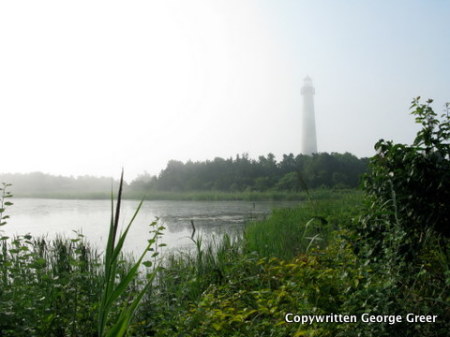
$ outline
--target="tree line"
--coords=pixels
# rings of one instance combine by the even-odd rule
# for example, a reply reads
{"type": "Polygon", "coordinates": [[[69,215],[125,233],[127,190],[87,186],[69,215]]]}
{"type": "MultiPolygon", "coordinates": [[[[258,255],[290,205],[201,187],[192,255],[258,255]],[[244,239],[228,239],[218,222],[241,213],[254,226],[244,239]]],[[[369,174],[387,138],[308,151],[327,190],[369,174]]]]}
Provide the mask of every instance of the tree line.
{"type": "MultiPolygon", "coordinates": [[[[247,154],[237,155],[233,158],[224,159],[217,157],[212,160],[183,162],[175,160],[169,161],[166,167],[157,175],[142,174],[129,183],[124,183],[124,190],[133,192],[164,191],[182,192],[187,191],[219,191],[228,192],[261,191],[283,191],[296,192],[318,188],[356,188],[359,184],[360,176],[367,171],[368,163],[368,158],[359,158],[349,153],[322,153],[311,155],[302,155],[284,154],[279,162],[270,152],[267,156],[260,156],[256,159],[251,159],[247,154]]],[[[91,197],[108,198],[112,185],[116,188],[118,181],[108,177],[83,176],[73,177],[57,176],[39,172],[25,173],[10,173],[0,174],[0,182],[7,182],[13,185],[12,190],[16,196],[70,197],[83,195],[91,197]]]]}
{"type": "Polygon", "coordinates": [[[145,174],[139,176],[128,185],[131,190],[140,191],[156,190],[163,191],[222,191],[229,192],[252,191],[268,191],[272,190],[287,191],[299,191],[317,188],[353,188],[359,186],[360,176],[367,171],[368,163],[368,158],[359,158],[349,153],[322,153],[310,155],[304,155],[284,154],[281,160],[277,161],[274,155],[270,153],[266,156],[259,156],[257,160],[249,158],[248,154],[237,155],[233,158],[224,159],[217,156],[214,160],[199,161],[195,162],[191,161],[184,162],[173,160],[169,161],[165,169],[157,176],[145,174]]]}
{"type": "Polygon", "coordinates": [[[107,198],[112,187],[118,186],[118,181],[108,177],[99,177],[86,175],[77,177],[57,176],[40,172],[32,172],[30,173],[6,173],[0,174],[0,182],[7,182],[12,185],[11,190],[15,196],[28,197],[73,197],[84,194],[90,196],[96,195],[107,198]]]}

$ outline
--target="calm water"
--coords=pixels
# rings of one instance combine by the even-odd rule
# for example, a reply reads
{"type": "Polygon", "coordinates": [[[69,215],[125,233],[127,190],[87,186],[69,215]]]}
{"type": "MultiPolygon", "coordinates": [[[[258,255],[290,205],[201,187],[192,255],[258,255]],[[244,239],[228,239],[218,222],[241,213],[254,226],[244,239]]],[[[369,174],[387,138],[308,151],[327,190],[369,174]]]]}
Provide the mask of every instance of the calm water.
{"type": "MultiPolygon", "coordinates": [[[[148,226],[157,216],[166,228],[162,241],[167,244],[166,250],[184,250],[194,248],[190,237],[193,230],[189,221],[193,220],[197,229],[196,234],[200,234],[204,241],[219,237],[224,233],[237,234],[247,220],[266,217],[274,207],[290,207],[298,202],[264,202],[226,201],[146,201],[132,226],[123,250],[128,252],[139,253],[145,248],[147,240],[150,236],[148,226]]],[[[67,237],[75,237],[74,229],[79,231],[86,236],[88,241],[102,249],[107,239],[110,217],[110,200],[67,200],[45,199],[23,199],[15,198],[13,206],[9,207],[6,213],[12,217],[8,220],[8,224],[0,229],[7,235],[30,233],[34,236],[45,235],[50,238],[57,234],[61,234],[67,237]]],[[[136,201],[123,201],[121,226],[126,226],[131,218],[138,204],[136,201]]]]}

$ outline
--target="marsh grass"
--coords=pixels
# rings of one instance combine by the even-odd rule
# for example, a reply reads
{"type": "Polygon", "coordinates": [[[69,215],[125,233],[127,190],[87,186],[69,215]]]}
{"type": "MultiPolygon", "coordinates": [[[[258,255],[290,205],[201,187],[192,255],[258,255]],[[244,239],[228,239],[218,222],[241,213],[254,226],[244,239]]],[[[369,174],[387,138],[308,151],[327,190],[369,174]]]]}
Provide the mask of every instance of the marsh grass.
{"type": "Polygon", "coordinates": [[[1,245],[0,264],[1,268],[0,291],[0,336],[28,336],[35,335],[39,336],[80,335],[91,336],[95,335],[95,319],[96,303],[99,297],[103,276],[99,268],[100,264],[99,254],[79,234],[74,238],[70,239],[59,236],[50,240],[44,237],[33,239],[30,235],[16,236],[8,240],[2,240],[1,245]]]}
{"type": "Polygon", "coordinates": [[[358,213],[362,195],[359,193],[353,193],[349,194],[342,194],[332,199],[324,200],[312,198],[307,202],[301,204],[297,207],[293,208],[276,209],[269,218],[261,221],[251,222],[246,226],[244,236],[246,252],[256,252],[258,255],[266,257],[275,257],[287,259],[291,258],[301,253],[306,253],[313,248],[324,248],[327,244],[335,231],[343,227],[350,222],[352,218],[356,217],[358,213]]]}

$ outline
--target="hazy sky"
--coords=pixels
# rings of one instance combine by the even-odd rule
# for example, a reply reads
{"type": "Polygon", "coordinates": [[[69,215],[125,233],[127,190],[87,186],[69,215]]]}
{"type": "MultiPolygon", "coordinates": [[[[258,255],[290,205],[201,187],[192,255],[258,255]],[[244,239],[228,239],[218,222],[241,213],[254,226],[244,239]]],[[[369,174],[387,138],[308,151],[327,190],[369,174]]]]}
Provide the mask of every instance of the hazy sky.
{"type": "Polygon", "coordinates": [[[441,112],[445,101],[450,101],[450,1],[440,0],[330,1],[263,0],[95,1],[34,1],[0,1],[0,172],[20,172],[41,171],[54,174],[73,175],[87,174],[117,176],[124,165],[128,180],[145,171],[155,175],[171,160],[201,160],[233,156],[246,151],[252,159],[272,151],[278,158],[284,153],[299,154],[301,147],[301,86],[305,75],[311,76],[316,90],[315,100],[318,147],[320,152],[350,152],[358,156],[372,156],[374,143],[381,137],[409,144],[418,129],[408,113],[411,99],[416,96],[435,99],[434,109],[441,112]]]}

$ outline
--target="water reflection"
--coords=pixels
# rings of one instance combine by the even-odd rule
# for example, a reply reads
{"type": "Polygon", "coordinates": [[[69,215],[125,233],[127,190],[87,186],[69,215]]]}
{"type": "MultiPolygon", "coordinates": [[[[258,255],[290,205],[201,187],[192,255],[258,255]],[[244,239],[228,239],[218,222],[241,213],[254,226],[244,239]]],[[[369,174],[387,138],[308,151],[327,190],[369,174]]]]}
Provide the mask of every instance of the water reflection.
{"type": "MultiPolygon", "coordinates": [[[[232,234],[240,231],[248,220],[260,219],[268,215],[274,207],[291,207],[297,202],[269,202],[221,201],[148,201],[143,206],[130,230],[124,251],[137,253],[143,250],[149,237],[149,224],[157,218],[166,228],[162,241],[168,245],[168,249],[191,249],[193,244],[190,238],[192,233],[191,220],[193,220],[196,228],[196,234],[200,235],[207,241],[226,233],[232,234]]],[[[92,244],[100,248],[104,247],[109,226],[111,207],[109,200],[66,200],[44,199],[14,199],[14,205],[7,210],[11,217],[2,229],[7,235],[30,233],[34,236],[46,235],[53,238],[57,233],[70,237],[74,236],[73,229],[82,232],[92,244]]],[[[126,226],[131,218],[139,202],[127,200],[123,202],[121,226],[126,226]]]]}

